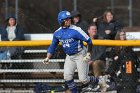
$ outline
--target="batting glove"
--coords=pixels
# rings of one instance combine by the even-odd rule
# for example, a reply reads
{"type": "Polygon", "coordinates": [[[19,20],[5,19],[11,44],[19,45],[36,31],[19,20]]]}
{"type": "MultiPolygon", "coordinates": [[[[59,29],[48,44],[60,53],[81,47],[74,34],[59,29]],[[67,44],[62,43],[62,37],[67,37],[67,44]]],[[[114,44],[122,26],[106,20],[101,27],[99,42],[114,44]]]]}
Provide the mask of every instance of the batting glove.
{"type": "Polygon", "coordinates": [[[91,54],[89,53],[87,53],[85,57],[84,55],[83,61],[85,62],[88,62],[91,58],[91,54]]]}
{"type": "Polygon", "coordinates": [[[49,64],[49,58],[48,57],[44,59],[43,62],[45,64],[49,64]]]}

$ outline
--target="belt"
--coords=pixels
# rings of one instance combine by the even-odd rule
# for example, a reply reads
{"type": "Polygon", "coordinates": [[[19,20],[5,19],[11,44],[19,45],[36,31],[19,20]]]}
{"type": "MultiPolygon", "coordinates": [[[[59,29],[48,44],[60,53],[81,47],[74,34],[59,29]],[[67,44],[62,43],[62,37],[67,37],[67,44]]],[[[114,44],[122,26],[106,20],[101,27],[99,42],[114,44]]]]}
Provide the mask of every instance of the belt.
{"type": "Polygon", "coordinates": [[[77,54],[78,53],[74,53],[72,54],[67,54],[70,56],[77,54]]]}
{"type": "Polygon", "coordinates": [[[77,54],[82,51],[82,49],[76,53],[68,54],[67,55],[71,56],[77,54]]]}

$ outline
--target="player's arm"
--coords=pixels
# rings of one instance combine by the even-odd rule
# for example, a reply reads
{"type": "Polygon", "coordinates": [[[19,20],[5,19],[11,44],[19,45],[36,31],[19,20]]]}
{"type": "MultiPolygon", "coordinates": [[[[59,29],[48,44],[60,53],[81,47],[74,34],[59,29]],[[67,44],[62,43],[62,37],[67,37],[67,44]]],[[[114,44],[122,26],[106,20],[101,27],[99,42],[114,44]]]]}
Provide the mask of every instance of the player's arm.
{"type": "Polygon", "coordinates": [[[88,47],[88,52],[90,52],[91,54],[92,50],[92,41],[90,37],[80,28],[77,28],[77,32],[76,37],[77,38],[81,40],[86,42],[88,46],[87,49],[88,47]]]}
{"type": "Polygon", "coordinates": [[[90,37],[80,28],[77,29],[78,33],[77,31],[77,36],[75,36],[79,38],[77,39],[79,39],[86,42],[88,47],[87,48],[87,53],[83,60],[86,62],[90,60],[91,59],[92,49],[92,41],[90,37]]]}
{"type": "Polygon", "coordinates": [[[92,41],[88,35],[79,27],[77,27],[76,30],[77,30],[76,34],[76,38],[80,39],[80,40],[84,41],[88,44],[92,44],[92,41]]]}
{"type": "Polygon", "coordinates": [[[43,62],[44,64],[48,64],[49,60],[52,56],[54,54],[55,50],[59,43],[59,41],[55,36],[54,34],[53,38],[52,43],[48,49],[47,56],[44,60],[43,62]]]}

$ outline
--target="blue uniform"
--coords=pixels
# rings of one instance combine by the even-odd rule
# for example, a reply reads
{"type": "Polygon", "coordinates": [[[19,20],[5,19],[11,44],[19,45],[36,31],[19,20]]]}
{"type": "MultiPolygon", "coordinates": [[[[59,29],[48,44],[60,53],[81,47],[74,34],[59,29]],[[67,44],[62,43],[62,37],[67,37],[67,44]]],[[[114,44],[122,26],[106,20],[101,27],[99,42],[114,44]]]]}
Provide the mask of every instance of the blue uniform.
{"type": "MultiPolygon", "coordinates": [[[[71,24],[71,16],[69,11],[61,11],[58,15],[58,23],[62,26],[54,32],[52,43],[48,49],[48,52],[46,60],[48,62],[50,56],[52,56],[49,54],[54,54],[56,48],[60,41],[62,43],[63,49],[66,54],[67,54],[64,65],[64,78],[66,82],[67,85],[71,91],[71,93],[78,93],[77,90],[76,83],[75,85],[73,77],[76,69],[77,69],[78,73],[79,80],[84,84],[86,84],[90,82],[95,82],[99,80],[94,77],[89,77],[88,74],[88,64],[87,59],[90,59],[90,56],[88,52],[87,54],[87,49],[84,47],[83,42],[84,41],[91,45],[92,43],[92,41],[88,35],[79,27],[72,25],[71,24]],[[66,20],[67,19],[69,20],[66,20]]],[[[89,53],[89,49],[90,49],[89,47],[88,51],[89,53]]]]}
{"type": "Polygon", "coordinates": [[[70,55],[75,54],[79,52],[83,49],[83,41],[87,42],[88,44],[92,44],[92,41],[88,35],[80,28],[76,26],[72,25],[71,26],[67,28],[63,28],[61,27],[57,30],[56,30],[54,34],[52,43],[49,48],[48,50],[48,54],[49,53],[53,54],[59,42],[62,42],[63,49],[66,54],[70,55]]]}
{"type": "MultiPolygon", "coordinates": [[[[51,45],[50,46],[48,50],[48,54],[49,53],[53,54],[59,42],[62,42],[63,49],[64,51],[67,55],[65,60],[64,69],[64,78],[67,82],[70,89],[74,89],[72,88],[76,87],[74,83],[69,83],[72,82],[73,82],[73,76],[76,69],[77,69],[78,73],[79,79],[81,82],[86,83],[90,82],[91,79],[90,78],[88,75],[88,62],[85,62],[83,59],[87,52],[87,49],[84,47],[83,42],[84,41],[88,43],[88,44],[92,44],[92,41],[88,35],[79,27],[72,25],[68,26],[70,27],[64,28],[60,27],[59,29],[54,32],[53,40],[51,45]]],[[[76,92],[71,92],[74,93],[76,92]]],[[[93,80],[95,80],[94,78],[93,80]]]]}

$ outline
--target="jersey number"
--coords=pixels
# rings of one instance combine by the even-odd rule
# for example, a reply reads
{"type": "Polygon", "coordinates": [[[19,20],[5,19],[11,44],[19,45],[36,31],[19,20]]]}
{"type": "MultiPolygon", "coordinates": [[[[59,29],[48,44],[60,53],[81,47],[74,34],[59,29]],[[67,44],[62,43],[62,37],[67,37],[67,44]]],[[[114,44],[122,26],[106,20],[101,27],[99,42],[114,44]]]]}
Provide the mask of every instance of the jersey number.
{"type": "Polygon", "coordinates": [[[64,49],[65,47],[69,47],[71,46],[67,43],[65,44],[63,44],[64,49]]]}

